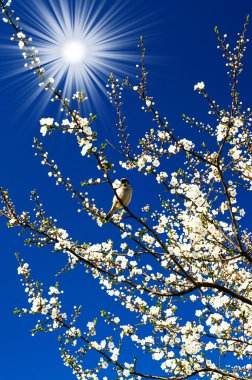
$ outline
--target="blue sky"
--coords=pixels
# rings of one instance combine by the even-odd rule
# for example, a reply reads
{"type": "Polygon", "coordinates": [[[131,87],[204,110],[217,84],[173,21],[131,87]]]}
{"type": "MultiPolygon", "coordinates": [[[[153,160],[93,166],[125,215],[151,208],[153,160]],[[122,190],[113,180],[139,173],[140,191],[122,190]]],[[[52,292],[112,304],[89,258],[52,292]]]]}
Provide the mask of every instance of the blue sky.
{"type": "MultiPolygon", "coordinates": [[[[136,22],[143,15],[148,17],[146,23],[139,21],[141,30],[132,39],[132,52],[137,53],[136,42],[140,34],[144,34],[147,51],[147,63],[149,67],[149,94],[154,98],[162,115],[166,115],[171,125],[177,128],[181,136],[185,129],[181,116],[183,113],[203,119],[208,117],[206,105],[201,97],[193,91],[193,85],[200,81],[205,82],[211,95],[220,103],[227,105],[229,91],[226,71],[220,53],[216,48],[216,37],[213,31],[215,24],[234,41],[237,32],[241,31],[247,14],[251,14],[252,5],[250,0],[245,0],[239,3],[233,0],[190,1],[150,0],[128,0],[129,7],[134,6],[131,16],[136,22]]],[[[33,136],[39,136],[39,118],[44,117],[57,117],[58,111],[51,103],[45,110],[42,103],[33,104],[28,109],[25,105],[26,101],[31,95],[31,76],[28,72],[17,75],[14,69],[23,65],[22,59],[11,59],[9,50],[5,48],[11,31],[7,25],[0,23],[0,73],[1,97],[0,186],[9,189],[19,211],[31,208],[28,195],[32,189],[36,188],[48,213],[59,220],[59,226],[68,230],[74,238],[93,242],[97,241],[97,231],[87,217],[76,213],[77,206],[63,190],[54,186],[53,181],[48,178],[47,171],[34,156],[32,147],[33,136]]],[[[2,269],[0,280],[1,294],[1,304],[0,313],[2,325],[0,354],[2,364],[0,377],[4,379],[49,380],[60,378],[67,380],[73,378],[71,371],[63,366],[58,351],[57,336],[42,334],[32,338],[28,330],[33,327],[32,318],[19,318],[13,315],[13,309],[24,305],[26,300],[16,273],[16,263],[14,252],[19,251],[22,257],[30,262],[36,279],[46,283],[49,277],[54,282],[53,274],[64,265],[63,257],[59,254],[51,255],[48,250],[29,249],[22,246],[22,238],[17,238],[15,230],[7,230],[4,225],[4,221],[0,220],[2,269]]],[[[65,289],[64,301],[67,306],[84,304],[83,320],[87,322],[87,314],[91,313],[91,319],[103,308],[115,307],[89,276],[84,273],[82,267],[72,273],[62,276],[60,281],[65,289]]],[[[79,149],[74,141],[64,136],[56,135],[43,141],[52,158],[59,162],[66,175],[71,177],[76,184],[92,175],[92,169],[80,158],[79,149]]],[[[132,131],[134,143],[141,132],[151,127],[151,121],[141,112],[138,100],[126,95],[129,130],[132,131]]],[[[108,134],[115,139],[115,114],[113,108],[105,98],[100,117],[98,108],[92,111],[98,115],[96,130],[103,136],[108,134]]],[[[248,105],[251,94],[252,74],[252,46],[250,45],[247,52],[245,72],[241,78],[240,85],[243,102],[248,105]]],[[[130,178],[134,189],[132,207],[137,208],[144,203],[137,178],[130,178]]],[[[17,15],[21,14],[25,21],[24,5],[31,3],[27,0],[17,0],[12,2],[17,15]]],[[[110,206],[110,193],[108,188],[105,196],[97,194],[99,203],[107,210],[110,206]]],[[[113,231],[107,224],[99,233],[99,240],[109,237],[113,231]]],[[[112,1],[105,0],[105,8],[109,11],[112,1]]],[[[248,34],[252,35],[252,25],[248,34]]],[[[132,68],[138,62],[132,62],[132,68]]],[[[15,50],[17,57],[20,50],[15,50]]],[[[39,0],[45,4],[47,0],[39,0]]]]}

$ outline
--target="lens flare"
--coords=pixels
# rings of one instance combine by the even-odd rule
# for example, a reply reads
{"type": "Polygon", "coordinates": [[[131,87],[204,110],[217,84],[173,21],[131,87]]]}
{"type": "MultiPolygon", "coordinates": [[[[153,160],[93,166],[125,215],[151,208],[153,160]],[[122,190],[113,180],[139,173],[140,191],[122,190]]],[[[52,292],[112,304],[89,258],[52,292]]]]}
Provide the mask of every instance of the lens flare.
{"type": "MultiPolygon", "coordinates": [[[[144,0],[133,2],[127,0],[120,2],[96,0],[92,1],[82,0],[32,0],[28,2],[20,2],[16,11],[21,17],[21,21],[25,35],[33,37],[33,43],[38,52],[38,56],[47,73],[47,77],[54,77],[54,84],[57,89],[61,89],[64,96],[70,97],[77,91],[84,90],[88,100],[83,107],[90,111],[100,113],[105,101],[107,79],[112,71],[120,79],[130,76],[135,75],[135,66],[139,61],[139,52],[137,48],[140,35],[147,35],[150,24],[151,16],[148,12],[144,12],[144,0]]],[[[41,88],[36,87],[36,81],[28,81],[26,76],[18,62],[9,65],[13,71],[6,69],[6,75],[19,74],[18,79],[21,88],[28,93],[24,107],[29,107],[36,100],[38,108],[42,111],[46,106],[50,98],[49,95],[39,97],[44,101],[43,106],[36,98],[41,95],[41,88]]],[[[16,48],[6,49],[11,59],[18,54],[16,48]]]]}

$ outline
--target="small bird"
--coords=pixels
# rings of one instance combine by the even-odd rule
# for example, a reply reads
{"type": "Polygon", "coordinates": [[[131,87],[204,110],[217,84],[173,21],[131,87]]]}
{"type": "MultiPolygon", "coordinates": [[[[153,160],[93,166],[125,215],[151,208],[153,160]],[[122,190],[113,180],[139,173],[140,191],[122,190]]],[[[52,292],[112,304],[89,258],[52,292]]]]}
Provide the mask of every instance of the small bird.
{"type": "Polygon", "coordinates": [[[127,178],[122,178],[120,188],[116,189],[116,193],[120,199],[121,203],[120,202],[118,198],[114,195],[112,203],[112,206],[105,218],[106,221],[109,221],[115,211],[125,206],[127,207],[131,200],[133,191],[127,178]]]}

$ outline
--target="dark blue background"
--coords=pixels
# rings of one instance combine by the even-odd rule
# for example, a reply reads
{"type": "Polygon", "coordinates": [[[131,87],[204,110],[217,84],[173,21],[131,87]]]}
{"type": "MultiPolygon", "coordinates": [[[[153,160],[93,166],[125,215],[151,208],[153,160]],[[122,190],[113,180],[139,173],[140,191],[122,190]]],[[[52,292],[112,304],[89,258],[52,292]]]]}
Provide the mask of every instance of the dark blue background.
{"type": "MultiPolygon", "coordinates": [[[[228,34],[232,42],[235,41],[237,32],[241,31],[246,15],[251,13],[252,5],[250,0],[239,2],[233,0],[191,1],[182,1],[146,0],[143,7],[143,2],[129,0],[129,6],[133,3],[139,6],[138,11],[131,18],[140,17],[142,11],[149,16],[149,20],[155,21],[152,25],[144,27],[142,33],[146,33],[146,44],[149,66],[149,95],[153,95],[161,114],[166,115],[171,126],[177,128],[181,136],[186,127],[181,118],[182,112],[200,119],[208,118],[204,100],[193,91],[193,85],[202,80],[206,83],[209,92],[221,105],[226,106],[229,101],[229,90],[225,67],[220,52],[216,49],[217,43],[213,28],[217,24],[221,32],[228,34]]],[[[9,61],[10,52],[2,45],[0,56],[1,137],[0,144],[0,186],[9,189],[19,211],[32,208],[28,196],[32,189],[36,188],[48,213],[60,221],[58,225],[71,233],[74,239],[90,242],[101,241],[113,234],[113,228],[107,225],[97,233],[96,227],[85,215],[76,213],[77,205],[63,189],[55,187],[53,181],[47,177],[47,171],[34,156],[34,152],[31,146],[34,136],[39,136],[39,118],[57,115],[57,110],[50,104],[45,111],[38,102],[34,113],[34,106],[26,107],[26,101],[31,95],[24,87],[32,80],[28,72],[20,75],[6,75],[24,65],[22,59],[9,61]]],[[[66,263],[64,256],[57,254],[52,255],[45,249],[40,250],[23,248],[22,239],[17,237],[14,230],[7,230],[4,226],[4,221],[0,221],[1,267],[0,285],[1,289],[1,301],[0,314],[2,331],[0,348],[1,366],[0,379],[53,380],[60,378],[67,380],[73,378],[70,370],[63,367],[58,350],[57,336],[40,334],[32,338],[27,330],[33,327],[32,318],[27,317],[20,319],[12,314],[14,306],[21,307],[25,305],[26,299],[16,272],[16,263],[14,252],[19,251],[22,257],[31,263],[36,280],[51,284],[55,281],[52,275],[66,263]]],[[[84,304],[83,324],[97,315],[100,309],[116,308],[95,282],[80,268],[75,271],[60,278],[60,282],[65,289],[64,300],[69,311],[71,305],[84,304]]],[[[87,161],[80,158],[79,149],[75,141],[65,136],[57,135],[43,140],[46,148],[50,154],[59,164],[66,176],[70,176],[76,184],[92,175],[92,167],[87,166],[87,161]]],[[[151,120],[139,110],[136,115],[134,101],[140,106],[136,97],[126,95],[129,102],[127,106],[129,129],[133,134],[133,144],[140,134],[151,127],[151,120]]],[[[104,98],[104,105],[107,115],[106,120],[99,118],[99,108],[92,111],[98,114],[96,129],[103,137],[108,133],[112,139],[116,136],[115,125],[115,114],[112,106],[104,98]]],[[[245,105],[250,106],[252,69],[251,45],[247,52],[245,72],[240,81],[240,91],[245,105]]],[[[135,190],[131,208],[139,209],[145,202],[139,188],[138,176],[129,177],[135,190]]],[[[110,205],[110,190],[106,188],[102,195],[98,193],[97,202],[107,210],[110,205]]],[[[6,44],[11,31],[10,27],[1,22],[0,29],[1,44],[6,44]]],[[[13,6],[19,16],[19,9],[25,19],[22,3],[30,2],[15,0],[13,6]]],[[[110,6],[111,1],[106,0],[106,7],[110,6]]],[[[131,49],[137,51],[134,42],[131,49]]],[[[252,30],[249,26],[249,37],[252,30]]]]}

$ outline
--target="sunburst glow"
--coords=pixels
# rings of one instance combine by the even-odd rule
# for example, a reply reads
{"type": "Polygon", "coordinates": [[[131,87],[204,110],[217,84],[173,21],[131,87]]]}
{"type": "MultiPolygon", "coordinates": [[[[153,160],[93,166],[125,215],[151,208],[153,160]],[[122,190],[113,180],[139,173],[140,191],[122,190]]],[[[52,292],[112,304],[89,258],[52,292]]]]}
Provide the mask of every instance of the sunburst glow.
{"type": "MultiPolygon", "coordinates": [[[[23,1],[20,9],[21,13],[21,19],[25,33],[33,37],[34,45],[38,51],[38,55],[47,72],[47,76],[54,78],[56,87],[62,89],[64,95],[70,97],[75,91],[84,90],[89,100],[88,104],[94,111],[104,103],[104,94],[106,94],[106,87],[107,79],[112,72],[120,78],[135,72],[135,65],[139,60],[139,53],[136,47],[140,35],[147,32],[147,21],[141,15],[144,1],[139,1],[137,5],[133,5],[129,0],[120,3],[108,0],[104,1],[70,0],[31,0],[28,7],[23,1]]],[[[33,99],[29,99],[30,103],[39,95],[40,89],[32,93],[33,99]]],[[[34,85],[30,82],[29,86],[34,85]]]]}

